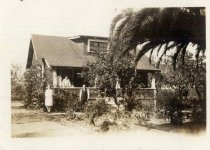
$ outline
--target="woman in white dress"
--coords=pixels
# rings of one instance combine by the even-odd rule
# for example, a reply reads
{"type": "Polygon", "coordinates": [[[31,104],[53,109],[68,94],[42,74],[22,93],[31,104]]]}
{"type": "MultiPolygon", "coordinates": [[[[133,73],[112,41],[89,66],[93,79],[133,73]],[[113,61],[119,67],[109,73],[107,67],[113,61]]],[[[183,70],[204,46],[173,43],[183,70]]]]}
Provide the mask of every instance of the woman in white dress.
{"type": "Polygon", "coordinates": [[[50,85],[47,85],[47,88],[45,92],[45,105],[47,109],[48,113],[52,112],[51,111],[51,107],[53,106],[53,91],[50,87],[50,85]]]}
{"type": "Polygon", "coordinates": [[[52,77],[53,75],[53,87],[57,87],[57,83],[58,83],[57,79],[57,75],[56,71],[53,71],[52,75],[53,73],[52,77]]]}
{"type": "Polygon", "coordinates": [[[67,76],[63,79],[62,83],[63,87],[71,87],[71,83],[67,76]]]}

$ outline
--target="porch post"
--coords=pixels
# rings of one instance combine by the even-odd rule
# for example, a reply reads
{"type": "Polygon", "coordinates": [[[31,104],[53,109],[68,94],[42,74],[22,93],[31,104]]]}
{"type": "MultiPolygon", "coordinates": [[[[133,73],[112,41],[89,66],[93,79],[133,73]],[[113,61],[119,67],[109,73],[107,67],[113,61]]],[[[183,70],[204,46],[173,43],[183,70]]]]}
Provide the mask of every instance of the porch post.
{"type": "Polygon", "coordinates": [[[152,79],[151,84],[151,88],[155,89],[156,88],[155,83],[156,85],[155,81],[156,82],[155,78],[155,74],[153,72],[152,75],[152,79]]]}
{"type": "Polygon", "coordinates": [[[71,83],[73,87],[75,83],[74,82],[75,71],[72,67],[71,70],[72,68],[71,75],[72,80],[71,83]]]}
{"type": "Polygon", "coordinates": [[[53,82],[53,87],[57,87],[57,73],[55,68],[53,68],[52,72],[52,76],[53,80],[52,78],[53,82]]]}
{"type": "Polygon", "coordinates": [[[44,76],[44,70],[45,70],[43,62],[42,61],[41,70],[41,74],[43,78],[44,76]]]}
{"type": "Polygon", "coordinates": [[[97,85],[98,79],[96,76],[94,82],[94,86],[96,89],[97,85]]]}
{"type": "Polygon", "coordinates": [[[154,110],[155,112],[157,108],[156,107],[156,85],[155,87],[156,82],[155,77],[155,73],[152,73],[152,79],[151,84],[151,88],[154,89],[154,110]]]}

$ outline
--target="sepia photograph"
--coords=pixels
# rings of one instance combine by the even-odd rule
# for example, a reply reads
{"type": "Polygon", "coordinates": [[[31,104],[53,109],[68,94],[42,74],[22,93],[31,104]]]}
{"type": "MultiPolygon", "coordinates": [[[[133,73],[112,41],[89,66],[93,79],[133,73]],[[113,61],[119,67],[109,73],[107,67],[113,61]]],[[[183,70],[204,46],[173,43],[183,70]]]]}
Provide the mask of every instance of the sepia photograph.
{"type": "MultiPolygon", "coordinates": [[[[10,57],[8,74],[10,95],[8,99],[9,103],[7,115],[11,117],[9,126],[10,132],[9,139],[18,144],[18,141],[31,140],[48,139],[44,147],[26,146],[22,149],[46,149],[47,143],[52,143],[50,139],[60,139],[61,143],[63,139],[75,139],[67,141],[74,146],[70,149],[162,149],[156,145],[173,144],[167,149],[187,149],[201,140],[207,134],[207,85],[206,60],[207,56],[206,49],[206,6],[175,6],[153,7],[146,5],[144,7],[136,2],[131,5],[125,2],[113,1],[64,1],[19,0],[8,3],[12,9],[5,15],[0,16],[6,21],[1,24],[6,30],[0,32],[5,36],[6,42],[0,42],[0,48],[6,50],[2,53],[10,57]],[[126,146],[117,143],[124,143],[124,141],[131,143],[126,146]],[[80,140],[88,145],[79,145],[80,140]],[[188,141],[184,144],[182,138],[188,141]],[[150,139],[155,144],[149,144],[150,139]]],[[[194,147],[194,149],[209,149],[205,147],[194,147]]],[[[60,147],[51,145],[52,149],[60,147]]],[[[4,145],[1,149],[7,149],[4,145]]]]}

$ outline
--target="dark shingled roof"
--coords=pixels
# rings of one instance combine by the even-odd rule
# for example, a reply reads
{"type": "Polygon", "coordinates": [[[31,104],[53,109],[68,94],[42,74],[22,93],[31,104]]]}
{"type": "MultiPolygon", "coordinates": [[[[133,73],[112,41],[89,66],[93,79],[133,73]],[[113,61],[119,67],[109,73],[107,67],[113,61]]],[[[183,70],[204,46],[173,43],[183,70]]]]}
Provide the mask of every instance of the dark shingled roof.
{"type": "MultiPolygon", "coordinates": [[[[94,61],[95,59],[93,56],[89,55],[84,55],[82,51],[77,45],[76,43],[72,41],[67,37],[49,36],[32,34],[31,39],[35,53],[38,59],[44,58],[48,63],[51,66],[61,66],[78,67],[82,67],[85,62],[88,61],[94,61]]],[[[144,56],[143,56],[139,62],[138,61],[137,68],[139,70],[144,70],[157,71],[159,70],[149,63],[149,61],[148,57],[144,56]]]]}
{"type": "Polygon", "coordinates": [[[38,59],[41,58],[45,58],[51,67],[52,66],[66,66],[77,67],[81,67],[85,61],[81,50],[74,42],[70,40],[66,37],[49,36],[41,35],[37,35],[33,34],[31,38],[34,50],[38,59]]]}
{"type": "Polygon", "coordinates": [[[108,40],[108,38],[106,37],[99,36],[101,37],[97,36],[83,35],[78,35],[76,36],[72,36],[68,38],[71,39],[81,39],[79,38],[91,39],[104,40],[108,40]]]}
{"type": "Polygon", "coordinates": [[[138,62],[137,65],[137,69],[140,70],[145,70],[156,71],[160,71],[160,70],[156,68],[156,67],[151,64],[150,65],[149,58],[147,56],[143,56],[138,62]]]}

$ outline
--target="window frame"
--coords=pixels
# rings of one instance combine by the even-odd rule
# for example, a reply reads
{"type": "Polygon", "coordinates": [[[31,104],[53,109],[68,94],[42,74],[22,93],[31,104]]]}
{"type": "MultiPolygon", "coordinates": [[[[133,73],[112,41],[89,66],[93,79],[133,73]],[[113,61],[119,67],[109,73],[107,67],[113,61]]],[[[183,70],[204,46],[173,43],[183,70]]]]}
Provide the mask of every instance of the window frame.
{"type": "Polygon", "coordinates": [[[108,40],[104,40],[92,39],[88,39],[88,41],[87,52],[91,53],[95,53],[95,51],[91,51],[90,48],[90,42],[98,42],[98,47],[100,44],[101,43],[106,43],[107,45],[107,49],[108,47],[108,40]]]}

